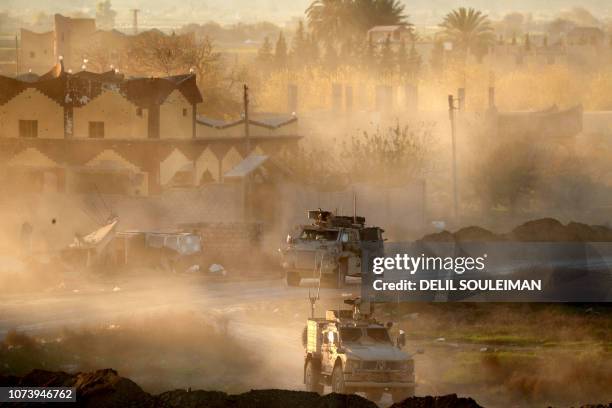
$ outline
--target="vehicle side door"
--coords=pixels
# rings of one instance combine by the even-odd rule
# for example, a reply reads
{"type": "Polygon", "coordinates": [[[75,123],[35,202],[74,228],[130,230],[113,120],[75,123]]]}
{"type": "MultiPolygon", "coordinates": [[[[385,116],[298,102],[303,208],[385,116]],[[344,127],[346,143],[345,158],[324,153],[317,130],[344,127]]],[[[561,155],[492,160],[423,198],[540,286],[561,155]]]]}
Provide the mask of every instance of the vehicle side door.
{"type": "Polygon", "coordinates": [[[329,324],[323,331],[322,335],[323,339],[321,350],[322,356],[321,360],[322,372],[326,374],[331,375],[334,365],[336,359],[338,354],[339,338],[339,334],[337,328],[335,324],[329,324]]]}
{"type": "Polygon", "coordinates": [[[358,276],[361,272],[361,249],[359,232],[355,229],[345,229],[341,231],[342,248],[347,260],[347,274],[353,276],[358,276]]]}

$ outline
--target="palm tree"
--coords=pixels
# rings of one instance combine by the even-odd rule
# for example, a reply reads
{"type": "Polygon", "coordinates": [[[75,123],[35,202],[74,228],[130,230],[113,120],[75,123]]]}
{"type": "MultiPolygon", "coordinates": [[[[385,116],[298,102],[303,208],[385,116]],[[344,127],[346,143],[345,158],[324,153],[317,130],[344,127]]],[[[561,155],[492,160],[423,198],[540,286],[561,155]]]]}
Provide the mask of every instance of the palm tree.
{"type": "Polygon", "coordinates": [[[494,41],[494,34],[487,15],[472,8],[467,9],[463,7],[448,13],[440,25],[444,30],[444,34],[445,38],[453,43],[454,47],[466,57],[468,52],[474,53],[478,57],[483,55],[483,51],[494,41]]]}
{"type": "Polygon", "coordinates": [[[353,22],[351,17],[352,7],[352,0],[314,0],[306,10],[306,14],[309,27],[316,38],[329,42],[334,42],[340,39],[346,39],[347,35],[352,31],[353,22]]]}
{"type": "Polygon", "coordinates": [[[308,24],[314,35],[325,42],[340,43],[355,37],[363,38],[367,30],[376,25],[408,25],[407,17],[404,13],[404,7],[399,0],[314,0],[306,11],[308,24]]]}
{"type": "Polygon", "coordinates": [[[353,18],[355,18],[359,29],[363,31],[367,31],[374,26],[381,25],[409,25],[407,22],[407,17],[404,13],[405,6],[398,0],[354,0],[353,6],[354,12],[353,18]]]}

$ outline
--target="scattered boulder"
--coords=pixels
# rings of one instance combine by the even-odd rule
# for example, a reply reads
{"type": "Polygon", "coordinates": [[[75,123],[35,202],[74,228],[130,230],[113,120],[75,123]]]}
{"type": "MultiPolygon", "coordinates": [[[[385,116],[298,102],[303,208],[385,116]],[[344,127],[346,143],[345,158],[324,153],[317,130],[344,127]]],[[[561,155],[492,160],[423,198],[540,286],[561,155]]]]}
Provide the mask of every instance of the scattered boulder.
{"type": "Polygon", "coordinates": [[[392,404],[389,408],[484,408],[470,398],[459,397],[455,394],[448,395],[435,397],[431,396],[419,397],[411,397],[399,403],[392,404]]]}

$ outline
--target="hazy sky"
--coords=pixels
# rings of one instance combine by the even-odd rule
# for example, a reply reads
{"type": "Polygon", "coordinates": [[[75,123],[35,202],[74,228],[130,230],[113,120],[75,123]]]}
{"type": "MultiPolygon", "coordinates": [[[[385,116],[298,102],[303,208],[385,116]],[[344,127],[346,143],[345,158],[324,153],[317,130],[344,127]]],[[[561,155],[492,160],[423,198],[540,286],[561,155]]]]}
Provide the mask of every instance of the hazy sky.
{"type": "MultiPolygon", "coordinates": [[[[226,24],[241,21],[249,22],[265,20],[282,24],[294,17],[301,17],[312,0],[111,0],[114,9],[118,12],[117,21],[118,27],[131,25],[129,9],[141,8],[140,25],[145,26],[175,27],[191,22],[201,23],[212,19],[226,24]]],[[[420,25],[437,23],[450,9],[462,6],[476,7],[489,13],[491,17],[497,18],[511,11],[532,12],[535,18],[555,16],[561,10],[579,6],[586,8],[600,18],[611,16],[612,0],[462,0],[403,0],[407,12],[411,17],[411,21],[420,25]]],[[[97,0],[0,0],[0,10],[8,10],[12,15],[25,16],[42,11],[49,13],[61,12],[67,14],[77,11],[93,14],[97,0]]]]}

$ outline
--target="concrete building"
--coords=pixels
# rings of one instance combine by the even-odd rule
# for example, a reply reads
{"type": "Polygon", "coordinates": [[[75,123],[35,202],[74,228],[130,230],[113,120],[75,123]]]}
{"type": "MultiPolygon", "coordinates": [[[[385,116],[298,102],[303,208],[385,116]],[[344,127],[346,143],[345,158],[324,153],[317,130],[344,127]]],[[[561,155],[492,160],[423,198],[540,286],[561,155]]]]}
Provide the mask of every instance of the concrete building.
{"type": "MultiPolygon", "coordinates": [[[[67,70],[78,71],[84,63],[89,68],[99,72],[107,71],[111,66],[120,67],[125,70],[126,66],[125,55],[133,41],[138,41],[141,37],[153,34],[158,35],[166,35],[158,30],[144,31],[135,35],[128,35],[116,30],[98,30],[94,18],[73,18],[55,14],[53,31],[38,33],[22,28],[20,33],[18,73],[25,73],[30,72],[38,74],[44,73],[61,58],[67,70]]],[[[193,34],[184,34],[185,37],[193,38],[193,34]]]]}
{"type": "Polygon", "coordinates": [[[0,157],[6,166],[5,181],[7,185],[39,191],[61,191],[84,192],[93,187],[103,192],[133,195],[149,195],[174,187],[195,187],[208,183],[223,182],[224,175],[252,154],[271,155],[298,142],[296,118],[292,116],[284,119],[253,119],[249,152],[243,136],[244,122],[212,126],[210,120],[196,117],[197,105],[203,101],[194,75],[190,74],[161,78],[127,78],[113,71],[100,74],[84,71],[72,74],[65,71],[61,63],[42,76],[30,74],[15,78],[0,76],[0,157]]]}

